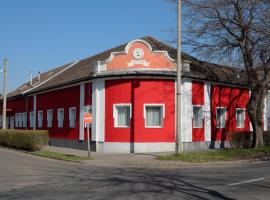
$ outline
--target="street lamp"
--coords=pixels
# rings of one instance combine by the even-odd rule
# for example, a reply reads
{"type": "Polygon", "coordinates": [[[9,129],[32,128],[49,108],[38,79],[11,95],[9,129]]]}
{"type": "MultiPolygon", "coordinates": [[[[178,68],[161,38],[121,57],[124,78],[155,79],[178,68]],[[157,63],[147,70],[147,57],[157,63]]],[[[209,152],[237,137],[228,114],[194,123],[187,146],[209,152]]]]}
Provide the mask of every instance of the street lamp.
{"type": "Polygon", "coordinates": [[[178,0],[177,7],[177,14],[178,18],[177,23],[177,89],[176,96],[177,100],[176,102],[177,106],[176,115],[176,144],[175,153],[178,153],[183,152],[182,134],[181,129],[181,85],[181,76],[182,68],[181,63],[182,65],[181,52],[181,8],[182,10],[181,2],[182,4],[181,0],[178,0]]]}
{"type": "Polygon", "coordinates": [[[3,73],[3,106],[2,121],[2,129],[6,129],[6,84],[7,68],[7,58],[5,58],[4,61],[4,68],[1,70],[0,71],[1,72],[3,73]]]}

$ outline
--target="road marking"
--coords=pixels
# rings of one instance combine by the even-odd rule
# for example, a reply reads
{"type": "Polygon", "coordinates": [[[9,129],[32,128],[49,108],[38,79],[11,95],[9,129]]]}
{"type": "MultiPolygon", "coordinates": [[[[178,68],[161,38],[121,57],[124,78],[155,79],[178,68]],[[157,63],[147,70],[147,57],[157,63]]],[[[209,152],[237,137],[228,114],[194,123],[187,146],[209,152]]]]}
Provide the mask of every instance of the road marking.
{"type": "Polygon", "coordinates": [[[247,183],[255,182],[260,181],[266,179],[264,178],[258,178],[256,179],[248,180],[240,182],[229,184],[226,186],[233,186],[247,183]]]}

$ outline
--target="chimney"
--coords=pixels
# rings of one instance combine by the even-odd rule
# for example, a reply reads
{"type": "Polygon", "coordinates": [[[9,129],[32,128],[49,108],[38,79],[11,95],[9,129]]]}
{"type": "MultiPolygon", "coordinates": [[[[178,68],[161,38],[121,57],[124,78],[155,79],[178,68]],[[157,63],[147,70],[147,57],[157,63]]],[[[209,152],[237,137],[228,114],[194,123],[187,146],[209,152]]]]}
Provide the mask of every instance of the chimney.
{"type": "Polygon", "coordinates": [[[41,74],[39,70],[38,72],[38,82],[40,82],[40,74],[41,74]]]}
{"type": "Polygon", "coordinates": [[[30,71],[30,86],[34,85],[33,84],[32,78],[33,79],[32,75],[32,71],[30,71]]]}
{"type": "Polygon", "coordinates": [[[191,61],[185,60],[183,60],[182,65],[182,71],[185,72],[190,72],[190,65],[191,61]]]}

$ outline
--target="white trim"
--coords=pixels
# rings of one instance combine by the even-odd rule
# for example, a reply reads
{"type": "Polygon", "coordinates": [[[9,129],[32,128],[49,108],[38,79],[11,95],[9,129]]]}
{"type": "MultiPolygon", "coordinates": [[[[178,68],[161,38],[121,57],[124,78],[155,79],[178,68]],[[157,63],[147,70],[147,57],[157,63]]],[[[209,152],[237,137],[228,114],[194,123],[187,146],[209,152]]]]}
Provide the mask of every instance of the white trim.
{"type": "Polygon", "coordinates": [[[75,61],[75,62],[65,68],[59,72],[45,80],[39,84],[21,93],[24,94],[42,85],[52,79],[65,71],[79,62],[80,61],[75,61]]]}
{"type": "Polygon", "coordinates": [[[33,118],[34,118],[33,121],[33,130],[35,130],[37,125],[36,122],[36,117],[37,119],[36,115],[37,111],[36,113],[37,98],[35,94],[33,97],[34,98],[33,101],[34,101],[33,104],[33,113],[34,111],[33,118]]]}
{"type": "Polygon", "coordinates": [[[79,121],[79,140],[84,140],[84,115],[85,93],[85,83],[81,83],[80,86],[80,109],[79,118],[80,116],[79,121]]]}
{"type": "Polygon", "coordinates": [[[205,141],[211,141],[211,84],[208,82],[204,82],[204,115],[205,113],[204,120],[205,124],[204,125],[204,133],[205,141]]]}
{"type": "Polygon", "coordinates": [[[130,121],[132,117],[132,104],[130,103],[116,103],[118,104],[113,104],[113,112],[114,124],[114,128],[130,128],[130,124],[129,126],[120,126],[116,125],[118,124],[117,112],[117,109],[115,108],[120,107],[126,107],[128,106],[130,110],[130,121]]]}
{"type": "Polygon", "coordinates": [[[47,109],[47,121],[46,119],[47,124],[47,128],[52,128],[53,126],[53,109],[47,109]],[[51,112],[51,126],[49,126],[49,122],[48,115],[49,117],[48,113],[51,112]]]}
{"type": "Polygon", "coordinates": [[[267,125],[268,127],[267,121],[268,123],[267,116],[267,93],[264,99],[264,106],[263,115],[263,119],[264,131],[267,131],[267,125]]]}
{"type": "Polygon", "coordinates": [[[174,152],[175,150],[175,142],[144,142],[140,143],[116,142],[107,142],[99,144],[100,148],[99,148],[98,152],[109,153],[144,153],[163,152],[174,152]]]}
{"type": "Polygon", "coordinates": [[[155,103],[148,103],[144,104],[144,113],[143,115],[144,119],[144,128],[163,128],[165,115],[165,104],[155,103]],[[147,126],[146,119],[146,107],[160,107],[162,108],[161,112],[162,112],[161,126],[147,126]]]}
{"type": "Polygon", "coordinates": [[[57,127],[60,128],[64,128],[64,117],[65,113],[64,112],[64,108],[58,108],[57,111],[57,127]],[[61,111],[63,111],[63,117],[62,122],[62,126],[59,126],[59,120],[60,122],[59,117],[59,111],[63,110],[61,111]]]}
{"type": "MultiPolygon", "coordinates": [[[[104,142],[105,124],[105,82],[104,80],[96,79],[92,82],[92,114],[93,118],[92,129],[92,141],[97,141],[104,142]]],[[[97,148],[98,150],[98,145],[97,148]]]]}
{"type": "Polygon", "coordinates": [[[181,116],[183,116],[181,119],[181,126],[182,142],[192,142],[192,79],[187,78],[183,78],[182,81],[181,87],[182,91],[181,98],[181,116]]]}

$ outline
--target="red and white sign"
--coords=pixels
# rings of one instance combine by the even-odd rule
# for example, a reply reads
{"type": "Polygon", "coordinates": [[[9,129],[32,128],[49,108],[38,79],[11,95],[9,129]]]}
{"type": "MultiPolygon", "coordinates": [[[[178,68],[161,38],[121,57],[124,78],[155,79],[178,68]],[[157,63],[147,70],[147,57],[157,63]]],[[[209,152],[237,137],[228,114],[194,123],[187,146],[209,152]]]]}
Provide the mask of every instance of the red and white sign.
{"type": "Polygon", "coordinates": [[[91,124],[92,122],[92,114],[90,113],[84,113],[84,123],[87,124],[91,124]]]}

